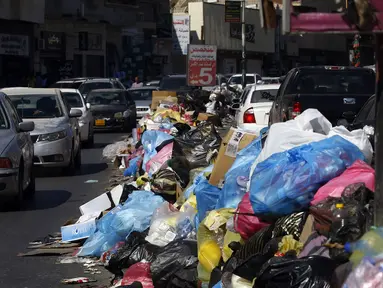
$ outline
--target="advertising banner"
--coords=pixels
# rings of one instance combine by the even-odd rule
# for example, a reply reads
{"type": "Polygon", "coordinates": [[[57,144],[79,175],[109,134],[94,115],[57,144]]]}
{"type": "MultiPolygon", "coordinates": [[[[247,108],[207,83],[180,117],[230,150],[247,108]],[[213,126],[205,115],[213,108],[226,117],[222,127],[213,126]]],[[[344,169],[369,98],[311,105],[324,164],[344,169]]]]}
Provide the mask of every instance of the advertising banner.
{"type": "Polygon", "coordinates": [[[174,54],[187,55],[187,49],[188,45],[190,42],[190,20],[189,15],[173,15],[173,31],[172,35],[173,43],[173,50],[174,54]]]}
{"type": "Polygon", "coordinates": [[[241,1],[225,1],[225,22],[232,23],[240,23],[241,21],[241,1]]]}
{"type": "Polygon", "coordinates": [[[188,69],[187,78],[189,86],[216,86],[216,73],[217,51],[217,47],[213,45],[188,45],[188,69]]]}

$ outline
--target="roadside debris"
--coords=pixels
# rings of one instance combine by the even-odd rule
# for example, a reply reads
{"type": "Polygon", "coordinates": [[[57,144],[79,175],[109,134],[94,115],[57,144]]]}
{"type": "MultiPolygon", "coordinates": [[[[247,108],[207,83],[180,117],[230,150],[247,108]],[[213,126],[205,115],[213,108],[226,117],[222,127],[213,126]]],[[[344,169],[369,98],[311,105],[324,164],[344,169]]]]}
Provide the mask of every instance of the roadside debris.
{"type": "Polygon", "coordinates": [[[76,277],[78,278],[64,279],[60,282],[63,284],[73,285],[76,284],[82,284],[87,283],[96,282],[96,280],[87,278],[85,277],[76,277]]]}
{"type": "MultiPolygon", "coordinates": [[[[341,283],[331,287],[340,287],[347,278],[349,288],[366,276],[366,268],[376,271],[376,279],[382,286],[382,278],[379,269],[381,247],[375,247],[373,241],[353,244],[363,236],[383,244],[383,234],[380,228],[371,233],[374,195],[373,148],[363,128],[350,132],[343,127],[334,127],[318,110],[308,109],[293,120],[275,124],[257,134],[233,128],[228,113],[197,113],[185,110],[185,105],[179,104],[172,98],[154,98],[156,111],[140,120],[135,137],[106,146],[102,155],[114,162],[117,173],[111,180],[112,189],[79,207],[82,217],[61,226],[62,239],[52,238],[34,243],[34,250],[21,256],[44,254],[73,254],[58,260],[59,264],[78,263],[84,265],[84,274],[99,274],[105,268],[115,275],[110,287],[177,288],[211,287],[302,287],[306,288],[330,287],[342,267],[351,260],[355,270],[349,272],[341,283]],[[223,127],[217,127],[216,116],[223,127]]],[[[66,284],[86,283],[92,280],[85,277],[62,280],[66,284]]],[[[216,106],[209,104],[209,110],[216,106]]]]}

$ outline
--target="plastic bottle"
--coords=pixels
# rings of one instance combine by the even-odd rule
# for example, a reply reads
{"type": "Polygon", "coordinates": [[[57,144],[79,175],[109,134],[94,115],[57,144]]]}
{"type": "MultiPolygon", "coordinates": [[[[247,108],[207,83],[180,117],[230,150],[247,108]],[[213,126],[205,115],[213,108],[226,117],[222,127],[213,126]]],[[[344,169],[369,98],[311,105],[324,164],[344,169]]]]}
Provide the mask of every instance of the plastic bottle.
{"type": "Polygon", "coordinates": [[[376,256],[379,254],[383,253],[383,228],[378,228],[370,231],[364,234],[362,238],[356,242],[350,243],[346,243],[344,247],[345,251],[352,254],[349,260],[353,263],[353,267],[356,267],[365,256],[370,257],[376,256]]]}
{"type": "Polygon", "coordinates": [[[345,208],[343,203],[337,203],[333,212],[334,220],[332,223],[331,228],[332,232],[336,235],[339,230],[343,228],[342,227],[346,226],[346,224],[348,216],[348,212],[345,208]]]}

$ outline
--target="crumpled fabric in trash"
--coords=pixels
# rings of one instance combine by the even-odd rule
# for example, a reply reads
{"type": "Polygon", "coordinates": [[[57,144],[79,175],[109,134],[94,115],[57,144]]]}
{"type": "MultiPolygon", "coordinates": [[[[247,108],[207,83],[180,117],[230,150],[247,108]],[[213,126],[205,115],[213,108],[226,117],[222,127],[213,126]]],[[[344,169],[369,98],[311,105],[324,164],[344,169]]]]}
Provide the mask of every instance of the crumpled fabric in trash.
{"type": "Polygon", "coordinates": [[[103,217],[97,222],[97,231],[89,237],[79,251],[78,256],[93,256],[100,257],[101,254],[113,247],[117,242],[122,241],[132,232],[135,231],[141,232],[149,228],[150,223],[153,213],[164,201],[162,197],[156,195],[152,192],[144,191],[134,191],[129,197],[123,206],[118,206],[103,217]]]}
{"type": "Polygon", "coordinates": [[[250,199],[255,214],[264,215],[287,215],[297,211],[301,211],[308,208],[313,198],[316,191],[324,184],[335,177],[339,176],[348,167],[358,159],[365,160],[364,156],[357,146],[339,136],[334,136],[324,140],[297,147],[281,153],[277,153],[257,165],[250,182],[250,199]]]}
{"type": "Polygon", "coordinates": [[[161,169],[154,174],[152,179],[150,180],[151,186],[152,191],[159,194],[175,195],[176,194],[176,190],[177,184],[175,172],[170,169],[171,168],[167,168],[165,169],[161,169]]]}

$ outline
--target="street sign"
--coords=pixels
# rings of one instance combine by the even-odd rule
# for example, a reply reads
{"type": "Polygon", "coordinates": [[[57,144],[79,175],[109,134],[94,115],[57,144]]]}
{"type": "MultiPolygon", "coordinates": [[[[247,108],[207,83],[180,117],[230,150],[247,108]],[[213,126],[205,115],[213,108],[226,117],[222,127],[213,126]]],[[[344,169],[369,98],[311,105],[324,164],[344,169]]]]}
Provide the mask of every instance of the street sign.
{"type": "Polygon", "coordinates": [[[225,1],[225,22],[232,23],[240,23],[241,21],[241,1],[225,1]]]}
{"type": "Polygon", "coordinates": [[[216,86],[216,69],[217,51],[217,47],[212,45],[188,45],[188,55],[187,62],[188,66],[187,81],[189,86],[216,86]]]}

